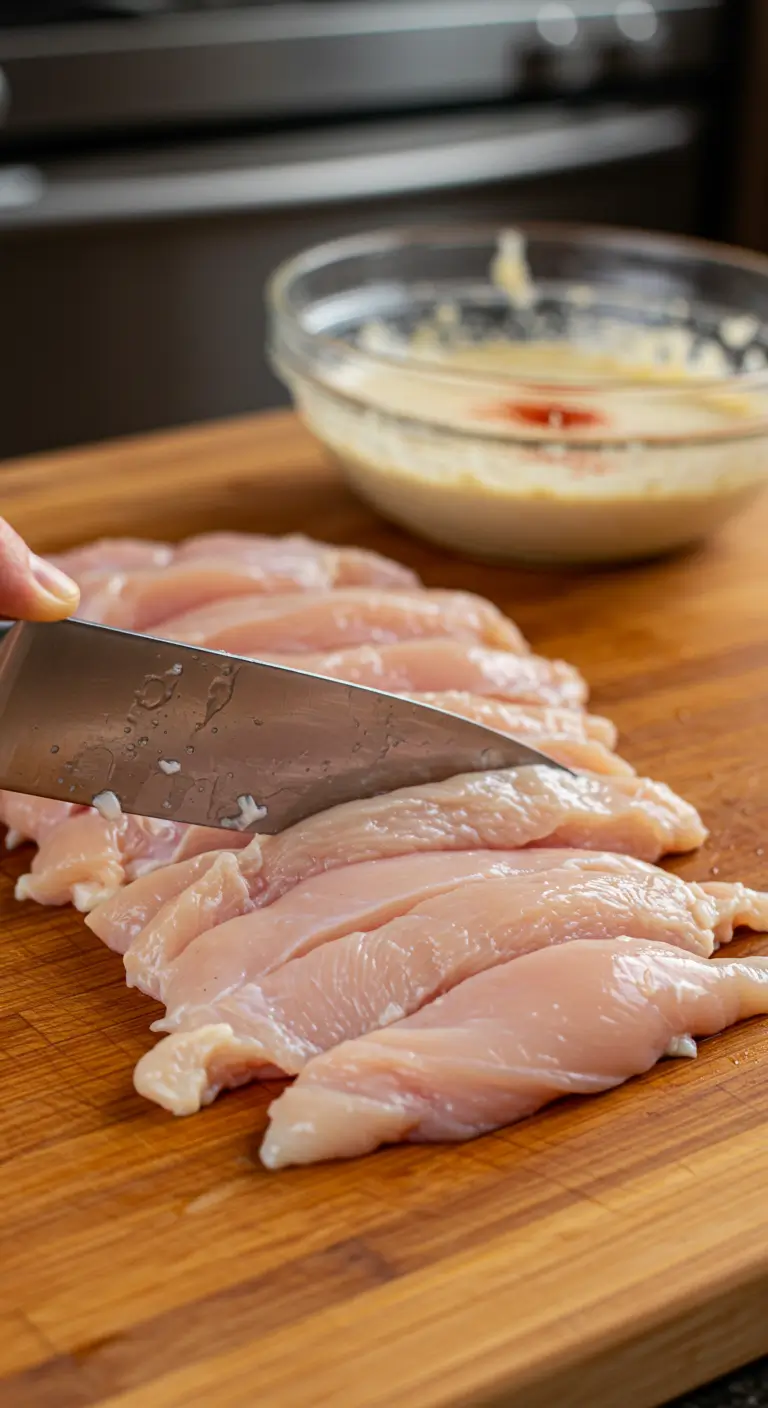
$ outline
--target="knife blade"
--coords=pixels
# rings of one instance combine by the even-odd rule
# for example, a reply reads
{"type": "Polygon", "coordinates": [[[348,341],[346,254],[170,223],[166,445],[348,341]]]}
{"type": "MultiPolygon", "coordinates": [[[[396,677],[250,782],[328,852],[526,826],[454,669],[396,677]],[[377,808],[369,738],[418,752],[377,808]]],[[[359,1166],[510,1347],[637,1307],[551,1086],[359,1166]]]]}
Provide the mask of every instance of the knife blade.
{"type": "Polygon", "coordinates": [[[0,788],[148,817],[261,834],[276,834],[299,820],[338,804],[467,772],[541,764],[569,770],[527,745],[484,726],[416,701],[285,667],[74,620],[54,624],[17,623],[0,648],[0,788]]]}

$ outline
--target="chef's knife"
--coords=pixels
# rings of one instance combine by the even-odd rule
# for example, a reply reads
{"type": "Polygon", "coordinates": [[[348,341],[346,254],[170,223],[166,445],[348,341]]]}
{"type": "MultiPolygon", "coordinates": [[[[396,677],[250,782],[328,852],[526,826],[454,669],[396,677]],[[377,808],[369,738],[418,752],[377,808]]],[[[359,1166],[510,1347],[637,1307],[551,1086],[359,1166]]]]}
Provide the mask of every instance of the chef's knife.
{"type": "Polygon", "coordinates": [[[560,765],[524,744],[471,721],[407,699],[280,666],[87,623],[70,621],[54,624],[17,623],[0,648],[0,788],[56,799],[149,817],[272,835],[301,819],[339,803],[475,771],[539,764],[560,765]]]}

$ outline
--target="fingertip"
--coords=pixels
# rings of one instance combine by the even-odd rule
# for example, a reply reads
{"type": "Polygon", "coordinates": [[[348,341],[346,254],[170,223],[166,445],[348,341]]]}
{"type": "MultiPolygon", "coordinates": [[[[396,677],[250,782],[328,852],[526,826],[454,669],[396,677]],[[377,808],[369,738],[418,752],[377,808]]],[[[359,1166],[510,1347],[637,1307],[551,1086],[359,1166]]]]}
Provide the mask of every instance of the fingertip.
{"type": "Polygon", "coordinates": [[[80,590],[76,583],[58,568],[44,559],[31,553],[30,558],[30,569],[34,584],[28,613],[29,619],[44,621],[53,621],[68,617],[76,611],[80,601],[80,590]]]}
{"type": "Polygon", "coordinates": [[[75,614],[79,601],[78,596],[70,603],[64,603],[61,598],[53,596],[46,592],[38,591],[30,600],[29,606],[24,612],[20,619],[37,622],[55,622],[67,619],[75,614]]]}

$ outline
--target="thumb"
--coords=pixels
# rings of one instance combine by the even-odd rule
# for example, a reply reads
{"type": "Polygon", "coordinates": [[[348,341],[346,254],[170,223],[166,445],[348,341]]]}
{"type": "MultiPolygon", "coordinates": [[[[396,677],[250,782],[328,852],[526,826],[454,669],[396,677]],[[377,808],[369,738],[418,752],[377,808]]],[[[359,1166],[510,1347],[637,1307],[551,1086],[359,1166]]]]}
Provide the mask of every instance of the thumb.
{"type": "Polygon", "coordinates": [[[51,621],[69,616],[76,610],[79,603],[79,589],[73,581],[57,568],[31,552],[27,545],[5,520],[0,519],[0,615],[16,619],[51,621]]]}

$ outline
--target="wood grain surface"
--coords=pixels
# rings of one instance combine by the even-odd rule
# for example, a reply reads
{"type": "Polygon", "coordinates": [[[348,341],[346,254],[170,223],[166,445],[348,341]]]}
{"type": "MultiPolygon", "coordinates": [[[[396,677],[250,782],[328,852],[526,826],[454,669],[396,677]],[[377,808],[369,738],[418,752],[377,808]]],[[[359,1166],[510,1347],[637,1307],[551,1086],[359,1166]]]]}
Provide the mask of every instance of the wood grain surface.
{"type": "MultiPolygon", "coordinates": [[[[524,1408],[647,1408],[768,1350],[768,1022],[755,1022],[702,1045],[697,1062],[665,1062],[652,1075],[598,1099],[568,1102],[516,1127],[458,1148],[398,1148],[349,1164],[267,1174],[256,1158],[268,1098],[255,1086],[227,1095],[203,1114],[179,1122],[133,1093],[131,1067],[149,1043],[154,1004],[123,985],[121,961],[100,945],[74,913],[14,904],[11,882],[27,860],[13,855],[2,862],[0,973],[0,1402],[3,1408],[185,1408],[189,1405],[287,1408],[443,1408],[477,1404],[524,1408]]],[[[695,554],[621,572],[542,574],[473,566],[411,541],[373,518],[343,490],[334,471],[290,416],[278,415],[7,466],[0,475],[0,510],[41,550],[108,532],[171,536],[212,528],[303,529],[325,539],[370,545],[414,564],[430,584],[478,589],[515,617],[540,651],[572,659],[594,684],[593,706],[617,719],[626,756],[700,805],[713,834],[707,848],[675,866],[690,879],[718,875],[768,887],[768,504],[764,503],[695,554]]],[[[768,939],[744,946],[768,953],[768,939]]]]}

